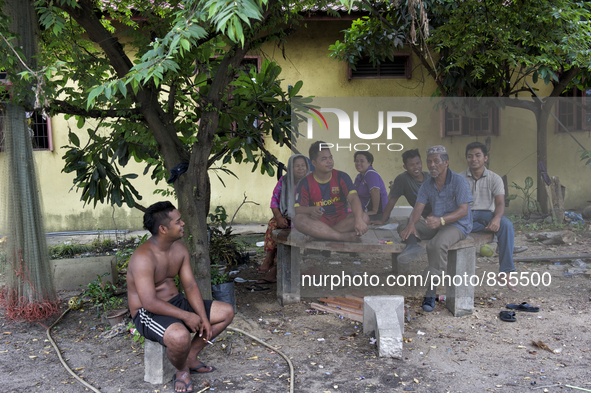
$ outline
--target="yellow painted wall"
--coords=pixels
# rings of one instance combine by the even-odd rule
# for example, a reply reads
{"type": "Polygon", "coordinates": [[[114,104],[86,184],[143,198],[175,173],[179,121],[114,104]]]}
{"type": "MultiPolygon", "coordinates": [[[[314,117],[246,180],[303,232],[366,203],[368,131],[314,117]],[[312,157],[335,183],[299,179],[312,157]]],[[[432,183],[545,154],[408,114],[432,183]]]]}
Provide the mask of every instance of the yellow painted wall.
{"type": "MultiPolygon", "coordinates": [[[[81,199],[81,193],[72,189],[75,173],[66,174],[61,172],[64,162],[62,158],[66,150],[61,147],[68,144],[68,129],[77,130],[75,119],[67,121],[61,115],[51,119],[53,139],[53,151],[33,151],[37,176],[39,180],[46,232],[79,231],[85,230],[138,229],[142,228],[142,221],[143,213],[136,209],[131,209],[126,206],[113,208],[109,205],[98,204],[96,209],[89,205],[83,206],[81,199]]],[[[144,198],[140,203],[146,206],[163,198],[152,195],[154,187],[147,175],[145,180],[133,183],[144,198]]],[[[125,169],[124,173],[136,173],[141,176],[144,167],[132,162],[125,169]]],[[[5,174],[6,153],[0,153],[0,173],[5,174]]],[[[96,127],[96,122],[91,121],[86,124],[92,128],[96,127]]],[[[83,133],[79,132],[82,145],[88,140],[82,137],[83,133]]],[[[5,193],[1,191],[0,198],[4,197],[5,193]]],[[[6,201],[0,201],[3,206],[6,201]]]]}
{"type": "MultiPolygon", "coordinates": [[[[282,76],[284,89],[302,79],[304,85],[300,92],[302,96],[331,97],[430,97],[436,86],[419,65],[418,59],[414,58],[412,79],[391,79],[347,80],[347,64],[330,58],[328,47],[343,36],[341,32],[351,23],[346,21],[309,22],[287,40],[284,55],[276,45],[268,44],[255,54],[276,61],[283,69],[282,76]]],[[[68,128],[76,129],[75,123],[60,116],[52,119],[54,152],[35,151],[35,161],[40,175],[47,231],[110,229],[141,229],[141,213],[138,209],[118,208],[102,205],[83,207],[79,193],[70,190],[74,175],[61,173],[64,150],[60,148],[67,143],[68,128]]],[[[501,124],[501,135],[491,137],[491,169],[501,175],[507,174],[509,181],[523,184],[525,176],[536,176],[536,143],[535,120],[532,114],[526,110],[513,109],[509,125],[501,124]]],[[[227,187],[223,187],[215,175],[211,174],[212,191],[211,206],[223,205],[231,217],[242,202],[246,192],[247,199],[261,205],[245,204],[234,219],[236,223],[267,222],[271,215],[269,204],[276,177],[262,176],[259,170],[252,174],[250,165],[229,165],[239,179],[219,173],[227,187]]],[[[565,204],[567,208],[583,208],[591,197],[591,169],[579,162],[578,145],[566,134],[555,134],[553,121],[549,121],[548,133],[549,175],[558,175],[567,189],[565,204]]],[[[418,148],[423,152],[429,146],[442,143],[449,149],[451,169],[459,172],[465,169],[464,150],[467,143],[478,140],[484,143],[485,137],[457,137],[440,139],[440,119],[436,116],[419,116],[422,122],[417,125],[417,141],[404,140],[404,150],[418,148]]],[[[402,171],[401,153],[382,152],[375,155],[375,167],[382,175],[386,184],[402,171]]],[[[143,167],[132,163],[125,170],[141,175],[133,184],[145,198],[140,202],[146,206],[163,198],[152,195],[154,188],[165,188],[163,182],[155,187],[148,175],[142,178],[143,167]]],[[[350,153],[336,156],[336,167],[345,171],[353,178],[356,174],[350,153]]],[[[269,138],[268,147],[282,162],[286,163],[290,154],[289,149],[276,147],[269,138]]],[[[588,132],[574,134],[585,147],[591,149],[591,137],[588,132]]],[[[520,203],[513,200],[508,210],[516,212],[520,210],[520,203]]],[[[307,154],[307,141],[301,141],[298,145],[303,154],[307,154]]],[[[540,85],[542,94],[548,89],[540,85]]],[[[5,154],[0,153],[0,165],[5,154]]]]}
{"type": "MultiPolygon", "coordinates": [[[[285,47],[285,60],[279,48],[268,44],[257,54],[275,60],[283,69],[281,76],[285,88],[301,79],[304,83],[300,92],[302,96],[329,97],[430,97],[436,88],[435,84],[422,68],[418,59],[413,57],[413,70],[412,79],[367,79],[347,80],[347,64],[330,58],[328,47],[342,37],[341,31],[350,24],[346,21],[327,21],[323,22],[308,22],[307,27],[290,37],[285,47]]],[[[499,136],[491,136],[490,169],[502,176],[507,174],[509,184],[516,183],[523,186],[526,176],[536,177],[536,136],[535,119],[531,111],[510,108],[507,115],[503,117],[499,136]]],[[[550,118],[548,128],[548,170],[550,176],[558,176],[567,188],[565,203],[566,209],[577,209],[586,206],[591,198],[591,168],[585,167],[578,157],[580,148],[567,134],[554,134],[554,120],[550,118]]],[[[229,189],[223,189],[216,180],[212,180],[212,206],[223,204],[232,214],[242,200],[242,192],[246,191],[249,199],[261,203],[260,208],[250,205],[242,208],[236,218],[236,222],[264,222],[272,216],[268,207],[275,180],[259,174],[251,174],[249,168],[245,165],[236,171],[241,180],[229,179],[226,183],[229,189]]],[[[465,157],[465,147],[469,142],[478,141],[485,143],[486,137],[461,136],[441,138],[439,116],[419,114],[417,141],[404,140],[404,150],[418,148],[423,156],[427,147],[438,144],[446,145],[450,156],[450,169],[460,172],[467,168],[465,157]]],[[[402,153],[373,152],[375,159],[375,167],[382,176],[386,185],[402,172],[402,153]]],[[[335,168],[346,171],[353,179],[357,173],[353,165],[353,154],[339,153],[333,149],[335,168]]],[[[575,132],[575,137],[586,147],[591,150],[591,137],[589,132],[575,132]]],[[[521,198],[510,203],[507,212],[521,212],[521,198]]],[[[298,145],[300,152],[306,154],[311,141],[301,140],[298,145]]],[[[549,87],[539,85],[541,97],[549,93],[549,87]]],[[[283,151],[282,156],[285,163],[290,153],[283,151]]],[[[520,194],[515,188],[509,188],[509,194],[520,194]]],[[[407,205],[403,197],[398,204],[407,205]]]]}

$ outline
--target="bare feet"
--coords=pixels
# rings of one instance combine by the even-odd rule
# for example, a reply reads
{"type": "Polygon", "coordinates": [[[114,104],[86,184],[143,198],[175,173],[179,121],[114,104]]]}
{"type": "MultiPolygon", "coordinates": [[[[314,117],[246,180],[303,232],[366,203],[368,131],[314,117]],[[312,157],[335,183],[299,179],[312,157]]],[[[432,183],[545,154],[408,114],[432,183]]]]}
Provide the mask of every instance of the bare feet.
{"type": "Polygon", "coordinates": [[[356,232],[352,231],[354,232],[348,232],[342,233],[342,241],[353,242],[357,243],[361,243],[362,242],[361,237],[356,234],[356,232]]]}
{"type": "MultiPolygon", "coordinates": [[[[507,280],[506,285],[507,289],[508,289],[516,293],[520,293],[520,290],[516,287],[518,286],[514,286],[509,283],[509,280],[507,280]]],[[[499,273],[499,278],[502,280],[506,280],[507,278],[507,276],[503,273],[499,273]]]]}
{"type": "Polygon", "coordinates": [[[304,241],[306,242],[317,241],[322,240],[320,239],[309,235],[305,235],[304,237],[304,241]]]}
{"type": "Polygon", "coordinates": [[[267,251],[266,257],[261,265],[257,270],[258,273],[263,274],[267,273],[271,268],[275,257],[276,250],[271,250],[273,251],[267,251]]]}
{"type": "Polygon", "coordinates": [[[272,266],[268,273],[261,279],[256,282],[256,284],[269,284],[277,282],[277,268],[276,266],[272,266]]]}
{"type": "Polygon", "coordinates": [[[304,237],[304,241],[306,242],[319,241],[332,241],[353,242],[360,243],[362,242],[361,237],[357,235],[355,231],[350,231],[352,232],[348,232],[338,233],[338,238],[331,239],[327,238],[325,239],[314,237],[309,235],[305,235],[304,237]]]}
{"type": "Polygon", "coordinates": [[[192,382],[188,368],[185,370],[177,370],[173,378],[174,390],[176,392],[193,392],[192,382]]]}

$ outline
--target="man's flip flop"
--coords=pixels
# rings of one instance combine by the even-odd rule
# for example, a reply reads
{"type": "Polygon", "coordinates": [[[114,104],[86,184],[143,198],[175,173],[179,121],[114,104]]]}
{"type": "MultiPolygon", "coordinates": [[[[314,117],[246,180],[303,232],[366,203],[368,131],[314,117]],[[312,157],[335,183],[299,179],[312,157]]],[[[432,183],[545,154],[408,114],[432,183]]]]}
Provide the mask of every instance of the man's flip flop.
{"type": "Polygon", "coordinates": [[[193,382],[191,381],[188,383],[187,383],[180,379],[176,379],[176,371],[173,375],[172,380],[173,380],[172,385],[173,383],[173,391],[177,392],[176,388],[175,387],[176,383],[179,382],[185,385],[185,392],[189,392],[188,391],[187,389],[191,388],[193,382]]]}
{"type": "Polygon", "coordinates": [[[501,320],[508,322],[515,322],[516,320],[514,311],[501,311],[499,316],[501,320]]]}
{"type": "Polygon", "coordinates": [[[211,370],[207,371],[198,371],[203,368],[207,368],[210,367],[206,365],[202,362],[201,361],[201,365],[190,369],[190,373],[195,373],[199,374],[210,373],[216,370],[216,368],[212,366],[211,365],[211,370]]]}
{"type": "Polygon", "coordinates": [[[526,302],[522,303],[518,305],[514,304],[507,304],[506,307],[510,309],[527,312],[539,312],[539,307],[535,307],[530,305],[526,302]]]}

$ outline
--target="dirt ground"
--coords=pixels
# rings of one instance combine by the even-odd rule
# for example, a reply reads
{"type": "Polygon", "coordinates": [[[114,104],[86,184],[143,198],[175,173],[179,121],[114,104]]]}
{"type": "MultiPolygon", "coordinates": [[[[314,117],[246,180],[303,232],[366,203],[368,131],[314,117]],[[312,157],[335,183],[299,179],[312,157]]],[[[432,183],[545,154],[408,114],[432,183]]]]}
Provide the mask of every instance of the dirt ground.
{"type": "MultiPolygon", "coordinates": [[[[591,280],[582,274],[568,275],[573,261],[517,263],[517,270],[551,274],[551,285],[528,286],[518,294],[499,287],[478,289],[474,315],[455,319],[442,303],[438,303],[434,313],[423,313],[420,307],[421,298],[405,298],[409,319],[405,324],[403,356],[401,360],[378,357],[376,347],[370,343],[371,335],[364,335],[362,324],[338,316],[310,310],[310,303],[317,298],[305,298],[299,304],[280,307],[276,299],[275,285],[267,285],[268,291],[253,292],[246,289],[246,284],[236,284],[238,312],[232,325],[260,338],[289,356],[295,367],[295,391],[315,393],[412,391],[417,392],[474,392],[577,391],[565,385],[591,390],[591,280]],[[502,322],[498,316],[507,303],[525,302],[540,306],[540,313],[517,312],[517,323],[502,322]],[[534,347],[532,340],[545,342],[550,350],[534,347]]],[[[69,366],[81,377],[103,392],[171,392],[172,384],[152,385],[143,381],[144,369],[143,349],[125,333],[109,338],[100,337],[107,331],[94,309],[87,307],[82,310],[68,312],[51,333],[69,366]]],[[[9,323],[0,315],[0,391],[5,392],[80,392],[89,391],[65,371],[48,340],[45,327],[38,323],[9,323]]],[[[200,354],[204,362],[217,368],[214,373],[193,375],[196,392],[209,385],[211,391],[262,392],[289,392],[289,369],[284,359],[249,338],[227,330],[200,354]]],[[[516,245],[527,245],[530,249],[516,256],[576,254],[591,252],[591,236],[588,229],[570,245],[548,246],[526,241],[522,233],[516,234],[516,245]]],[[[364,270],[388,270],[390,258],[362,254],[357,256],[333,253],[328,260],[358,269],[360,261],[364,270]]],[[[264,255],[260,250],[238,275],[245,279],[257,278],[256,268],[264,255]]],[[[477,259],[477,272],[498,270],[497,256],[477,259]]],[[[326,258],[318,254],[304,256],[303,265],[326,262],[326,258]]],[[[261,235],[242,237],[255,250],[254,242],[262,239],[261,235]]],[[[65,303],[76,292],[59,292],[65,303]]]]}

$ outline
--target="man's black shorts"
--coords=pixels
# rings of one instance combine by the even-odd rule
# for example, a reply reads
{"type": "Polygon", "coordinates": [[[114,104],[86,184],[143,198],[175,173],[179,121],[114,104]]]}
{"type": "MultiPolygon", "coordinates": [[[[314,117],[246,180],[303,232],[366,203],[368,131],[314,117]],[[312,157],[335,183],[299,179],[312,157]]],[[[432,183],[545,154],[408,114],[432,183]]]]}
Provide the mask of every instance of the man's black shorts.
{"type": "MultiPolygon", "coordinates": [[[[174,323],[185,323],[181,320],[173,317],[154,314],[142,308],[140,308],[133,320],[137,330],[141,335],[150,340],[158,342],[162,345],[164,345],[163,338],[164,333],[167,328],[174,323]]],[[[184,297],[182,293],[180,293],[169,301],[170,304],[185,311],[191,312],[195,313],[195,312],[189,303],[184,297]]],[[[208,321],[210,320],[210,312],[213,301],[211,300],[203,300],[208,321]]]]}

